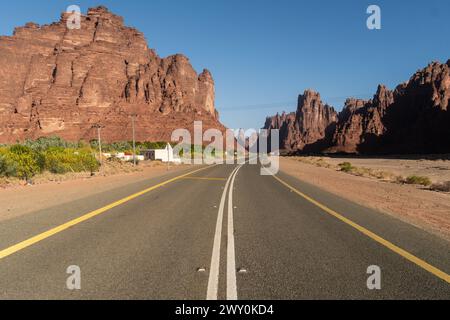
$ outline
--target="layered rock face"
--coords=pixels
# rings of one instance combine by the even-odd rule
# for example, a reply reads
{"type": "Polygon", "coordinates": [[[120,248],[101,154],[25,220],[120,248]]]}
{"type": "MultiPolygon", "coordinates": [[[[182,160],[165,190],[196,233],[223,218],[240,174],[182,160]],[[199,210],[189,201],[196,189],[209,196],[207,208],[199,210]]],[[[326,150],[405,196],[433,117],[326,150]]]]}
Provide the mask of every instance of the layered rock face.
{"type": "MultiPolygon", "coordinates": [[[[277,116],[267,119],[265,129],[280,129],[281,148],[292,151],[307,152],[336,152],[374,154],[393,154],[450,153],[450,60],[445,64],[434,62],[414,74],[408,82],[400,85],[393,91],[388,90],[385,86],[380,85],[373,99],[367,101],[352,98],[347,100],[343,109],[337,116],[332,113],[327,117],[319,117],[324,112],[319,112],[308,121],[296,121],[302,118],[301,103],[293,121],[294,115],[284,116],[277,116]],[[322,143],[318,144],[311,136],[311,132],[313,137],[320,137],[322,143]]],[[[333,110],[328,107],[323,110],[333,110]]]]}
{"type": "Polygon", "coordinates": [[[393,93],[384,86],[380,85],[373,99],[368,101],[357,99],[347,99],[343,110],[339,115],[339,120],[332,137],[330,151],[353,153],[357,153],[362,145],[374,144],[374,140],[383,136],[386,132],[386,128],[383,120],[387,109],[393,102],[393,93]]]}
{"type": "Polygon", "coordinates": [[[215,96],[213,79],[208,69],[198,75],[184,55],[176,55],[161,59],[153,50],[149,49],[143,34],[136,30],[125,26],[122,18],[111,13],[104,7],[89,9],[87,16],[81,16],[81,29],[67,29],[68,14],[63,14],[59,22],[43,26],[31,23],[15,30],[13,37],[0,37],[0,142],[5,143],[51,135],[57,135],[68,140],[92,139],[96,137],[96,129],[91,128],[96,124],[103,126],[102,137],[108,141],[131,140],[131,115],[136,115],[136,139],[143,141],[169,140],[173,130],[180,128],[193,129],[193,120],[202,120],[205,128],[225,129],[220,123],[214,104],[215,96]]]}
{"type": "Polygon", "coordinates": [[[319,94],[311,90],[306,90],[303,95],[299,95],[297,111],[294,113],[278,115],[266,119],[265,129],[280,129],[280,148],[288,150],[301,150],[308,149],[312,151],[319,150],[328,144],[331,131],[333,131],[337,120],[337,114],[332,107],[323,104],[319,94]]]}
{"type": "MultiPolygon", "coordinates": [[[[450,93],[450,59],[445,64],[434,62],[414,74],[408,82],[400,85],[393,91],[394,102],[389,106],[383,119],[387,133],[375,141],[379,152],[387,152],[391,153],[397,150],[406,153],[450,153],[450,109],[449,105],[450,93]]],[[[361,151],[369,150],[370,145],[362,145],[361,151]]]]}

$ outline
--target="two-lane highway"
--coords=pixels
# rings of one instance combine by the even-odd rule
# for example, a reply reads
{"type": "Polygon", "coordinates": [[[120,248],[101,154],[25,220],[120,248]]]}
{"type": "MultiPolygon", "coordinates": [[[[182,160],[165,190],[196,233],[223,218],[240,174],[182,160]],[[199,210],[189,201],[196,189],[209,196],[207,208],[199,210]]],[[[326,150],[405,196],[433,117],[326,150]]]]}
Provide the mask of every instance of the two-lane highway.
{"type": "Polygon", "coordinates": [[[0,223],[0,299],[277,299],[354,298],[449,298],[450,246],[448,242],[402,222],[335,196],[281,173],[277,177],[260,176],[260,166],[247,164],[202,167],[178,176],[172,174],[64,205],[37,212],[0,223]],[[67,268],[73,264],[81,268],[81,290],[67,290],[67,268]],[[373,264],[381,268],[381,290],[368,290],[367,285],[367,268],[373,264]]]}

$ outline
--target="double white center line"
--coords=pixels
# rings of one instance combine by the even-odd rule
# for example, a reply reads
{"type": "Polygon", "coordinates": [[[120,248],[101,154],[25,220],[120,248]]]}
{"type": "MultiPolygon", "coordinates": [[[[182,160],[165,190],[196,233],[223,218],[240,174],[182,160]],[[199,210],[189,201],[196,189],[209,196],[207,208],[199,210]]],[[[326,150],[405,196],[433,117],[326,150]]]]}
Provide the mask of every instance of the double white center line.
{"type": "Polygon", "coordinates": [[[233,170],[227,181],[222,195],[218,213],[216,228],[213,247],[211,264],[208,285],[207,296],[207,300],[217,300],[218,296],[220,259],[220,255],[223,221],[224,211],[227,193],[228,190],[228,220],[227,229],[228,229],[227,238],[227,300],[237,300],[236,268],[235,257],[234,231],[233,214],[233,189],[236,176],[242,166],[242,164],[233,170]]]}

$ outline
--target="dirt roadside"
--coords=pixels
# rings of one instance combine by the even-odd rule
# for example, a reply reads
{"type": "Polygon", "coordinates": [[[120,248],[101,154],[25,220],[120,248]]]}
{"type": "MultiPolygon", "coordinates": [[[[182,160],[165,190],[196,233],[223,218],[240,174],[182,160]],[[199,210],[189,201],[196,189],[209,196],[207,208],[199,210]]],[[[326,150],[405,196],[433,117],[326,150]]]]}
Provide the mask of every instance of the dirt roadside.
{"type": "Polygon", "coordinates": [[[294,158],[281,158],[280,163],[281,170],[301,180],[319,187],[327,191],[357,203],[377,210],[395,217],[439,236],[450,241],[450,194],[430,191],[415,185],[408,185],[385,182],[375,179],[357,176],[337,171],[331,168],[319,167],[315,165],[299,161],[294,158]]]}
{"type": "Polygon", "coordinates": [[[0,189],[0,221],[5,220],[54,206],[80,199],[90,195],[94,195],[132,183],[142,181],[151,178],[162,176],[168,173],[179,172],[190,167],[185,165],[176,166],[172,166],[168,172],[167,166],[161,165],[155,166],[143,166],[137,171],[118,173],[112,173],[110,172],[106,175],[99,175],[92,177],[87,174],[79,175],[75,177],[69,177],[69,180],[40,182],[34,185],[24,185],[9,187],[4,189],[0,189]]]}

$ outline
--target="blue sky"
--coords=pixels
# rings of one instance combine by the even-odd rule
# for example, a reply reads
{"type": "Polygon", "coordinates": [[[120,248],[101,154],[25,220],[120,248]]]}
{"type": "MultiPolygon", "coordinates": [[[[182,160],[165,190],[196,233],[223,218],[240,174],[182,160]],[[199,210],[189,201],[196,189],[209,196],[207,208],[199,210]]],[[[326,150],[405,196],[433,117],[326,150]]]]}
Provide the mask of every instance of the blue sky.
{"type": "Polygon", "coordinates": [[[324,101],[340,109],[347,96],[371,97],[380,82],[392,88],[397,84],[406,80],[417,70],[433,60],[446,61],[450,58],[450,23],[448,17],[450,10],[450,0],[393,0],[387,1],[345,0],[341,1],[325,0],[306,1],[302,0],[148,0],[109,1],[17,0],[0,4],[4,7],[0,11],[0,35],[10,35],[14,27],[32,21],[42,24],[58,20],[61,12],[69,5],[78,4],[84,13],[90,7],[102,4],[114,12],[124,17],[127,25],[133,26],[144,32],[151,48],[155,48],[161,57],[181,52],[189,57],[197,71],[207,68],[212,71],[216,84],[216,104],[223,122],[231,128],[258,128],[263,125],[266,116],[284,110],[295,111],[297,96],[307,88],[312,88],[320,92],[324,101]],[[382,30],[369,31],[366,26],[366,9],[371,4],[380,5],[382,12],[382,30]]]}

